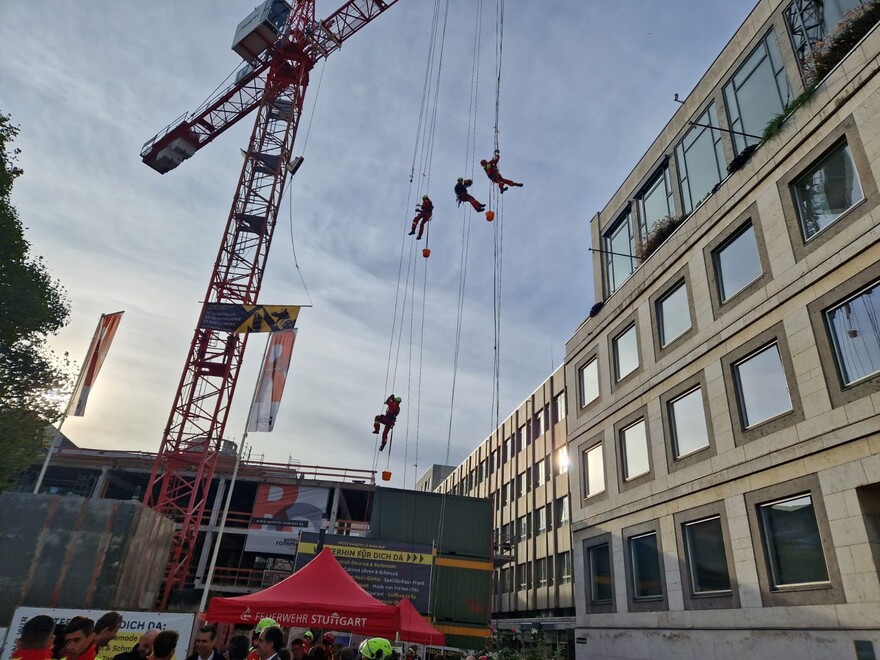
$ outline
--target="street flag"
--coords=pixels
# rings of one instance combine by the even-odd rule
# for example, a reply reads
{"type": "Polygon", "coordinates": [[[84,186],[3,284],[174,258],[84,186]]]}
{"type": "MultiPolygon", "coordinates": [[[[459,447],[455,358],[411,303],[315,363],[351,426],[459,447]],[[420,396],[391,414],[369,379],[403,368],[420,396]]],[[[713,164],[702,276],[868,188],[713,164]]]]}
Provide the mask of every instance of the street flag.
{"type": "Polygon", "coordinates": [[[265,358],[257,384],[249,419],[247,430],[255,432],[269,432],[273,430],[287,376],[296,335],[296,329],[291,329],[274,332],[270,336],[265,358]]]}
{"type": "Polygon", "coordinates": [[[102,314],[91,343],[68,409],[68,415],[77,416],[83,416],[90,391],[97,377],[124,312],[120,311],[112,314],[102,314]]]}

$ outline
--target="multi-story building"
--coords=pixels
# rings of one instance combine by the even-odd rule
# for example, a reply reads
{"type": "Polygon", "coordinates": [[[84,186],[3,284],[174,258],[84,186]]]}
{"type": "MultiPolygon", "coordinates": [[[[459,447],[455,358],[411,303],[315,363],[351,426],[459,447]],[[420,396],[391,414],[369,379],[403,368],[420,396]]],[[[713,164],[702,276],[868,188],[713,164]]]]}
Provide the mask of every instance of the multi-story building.
{"type": "Polygon", "coordinates": [[[566,445],[566,404],[564,372],[561,367],[508,416],[436,489],[440,492],[492,499],[495,512],[495,571],[492,622],[500,634],[528,633],[540,628],[551,645],[569,644],[574,620],[574,594],[569,522],[568,451],[566,445]]]}
{"type": "Polygon", "coordinates": [[[568,343],[565,371],[570,393],[568,425],[578,658],[874,658],[880,638],[880,325],[880,31],[877,1],[761,0],[602,211],[591,220],[597,305],[568,343]]]}

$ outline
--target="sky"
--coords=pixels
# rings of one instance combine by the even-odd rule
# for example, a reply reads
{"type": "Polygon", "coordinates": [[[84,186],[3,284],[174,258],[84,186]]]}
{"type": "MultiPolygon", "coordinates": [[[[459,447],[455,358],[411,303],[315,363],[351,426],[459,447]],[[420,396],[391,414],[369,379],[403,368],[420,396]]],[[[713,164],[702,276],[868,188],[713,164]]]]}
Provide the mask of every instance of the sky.
{"type": "MultiPolygon", "coordinates": [[[[500,402],[501,422],[565,361],[565,345],[594,302],[588,221],[608,201],[680,105],[672,97],[685,98],[752,9],[755,0],[505,0],[500,89],[496,88],[496,1],[450,0],[440,67],[432,156],[409,183],[415,155],[429,135],[419,125],[435,2],[400,0],[314,69],[294,153],[305,162],[287,186],[259,299],[262,304],[305,304],[281,408],[273,433],[249,433],[250,458],[284,463],[392,471],[391,486],[408,487],[434,463],[457,465],[495,429],[494,225],[453,201],[456,177],[474,175],[473,195],[485,203],[490,187],[477,162],[492,152],[497,91],[502,174],[525,184],[501,197],[500,402]],[[391,388],[404,399],[391,453],[378,454],[370,425],[391,388]],[[434,200],[429,259],[423,259],[408,233],[415,203],[424,191],[434,200]],[[409,267],[414,268],[415,293],[402,301],[409,267]]],[[[243,61],[230,49],[235,27],[254,8],[253,1],[5,0],[0,7],[0,108],[21,130],[16,146],[24,172],[12,194],[33,250],[65,288],[71,305],[70,322],[49,344],[81,364],[100,314],[126,311],[82,418],[67,418],[62,431],[81,447],[156,451],[160,444],[228,215],[254,118],[244,119],[171,173],[160,175],[140,161],[141,145],[182,114],[198,107],[243,61]]],[[[253,335],[248,345],[224,437],[239,442],[266,340],[253,335]]],[[[317,17],[330,15],[343,1],[317,0],[317,17]]]]}

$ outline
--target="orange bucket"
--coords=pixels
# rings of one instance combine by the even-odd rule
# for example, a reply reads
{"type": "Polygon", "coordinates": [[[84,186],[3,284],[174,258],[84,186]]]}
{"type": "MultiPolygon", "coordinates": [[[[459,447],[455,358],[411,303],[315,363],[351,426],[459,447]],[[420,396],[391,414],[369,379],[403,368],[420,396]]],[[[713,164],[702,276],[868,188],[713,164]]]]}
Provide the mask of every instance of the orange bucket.
{"type": "Polygon", "coordinates": [[[422,251],[423,255],[424,258],[428,258],[430,256],[431,252],[432,251],[428,248],[424,248],[422,251]]]}
{"type": "Polygon", "coordinates": [[[388,482],[386,481],[390,481],[392,476],[392,472],[387,470],[386,470],[382,472],[382,480],[388,482]]]}
{"type": "Polygon", "coordinates": [[[485,212],[486,221],[491,222],[495,219],[495,215],[494,211],[490,210],[485,212]]]}

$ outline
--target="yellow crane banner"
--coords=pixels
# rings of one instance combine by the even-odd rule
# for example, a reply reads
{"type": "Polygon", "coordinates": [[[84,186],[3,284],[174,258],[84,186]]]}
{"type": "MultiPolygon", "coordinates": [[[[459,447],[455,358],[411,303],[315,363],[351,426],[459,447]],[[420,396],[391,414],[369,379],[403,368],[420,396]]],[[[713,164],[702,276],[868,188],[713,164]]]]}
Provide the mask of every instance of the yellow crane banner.
{"type": "Polygon", "coordinates": [[[229,303],[206,303],[199,327],[205,329],[237,333],[270,332],[295,328],[295,324],[300,307],[283,305],[256,305],[229,303]]]}

